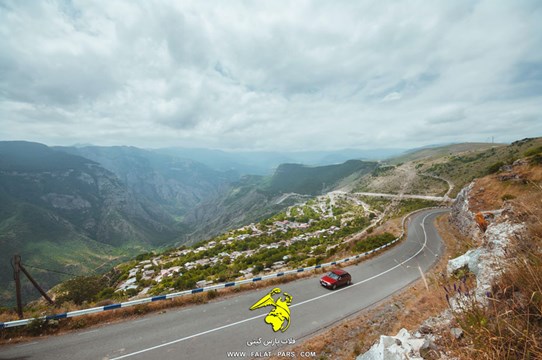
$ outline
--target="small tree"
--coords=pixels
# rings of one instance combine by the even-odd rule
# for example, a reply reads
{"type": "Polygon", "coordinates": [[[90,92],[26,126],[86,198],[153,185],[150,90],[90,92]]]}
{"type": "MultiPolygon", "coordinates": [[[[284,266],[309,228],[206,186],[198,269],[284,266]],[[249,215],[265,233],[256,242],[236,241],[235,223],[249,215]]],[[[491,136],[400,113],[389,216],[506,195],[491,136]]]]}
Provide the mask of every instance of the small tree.
{"type": "Polygon", "coordinates": [[[57,299],[60,304],[67,301],[72,301],[76,304],[79,305],[86,301],[93,301],[99,292],[105,288],[106,284],[102,277],[96,276],[87,276],[89,277],[80,276],[69,280],[60,285],[60,290],[61,294],[57,299]]]}

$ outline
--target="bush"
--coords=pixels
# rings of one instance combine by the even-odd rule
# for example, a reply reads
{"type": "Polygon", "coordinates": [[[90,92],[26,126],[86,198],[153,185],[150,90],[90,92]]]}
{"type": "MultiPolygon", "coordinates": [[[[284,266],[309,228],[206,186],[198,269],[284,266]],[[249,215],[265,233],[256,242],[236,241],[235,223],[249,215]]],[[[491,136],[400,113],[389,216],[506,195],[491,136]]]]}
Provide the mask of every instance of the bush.
{"type": "Polygon", "coordinates": [[[542,146],[540,146],[527,150],[524,154],[524,156],[527,157],[540,154],[542,153],[542,146]]]}
{"type": "Polygon", "coordinates": [[[395,240],[395,236],[390,233],[385,233],[383,234],[370,236],[363,240],[356,242],[354,246],[354,251],[357,253],[361,253],[369,251],[375,249],[392,241],[395,240]]]}
{"type": "Polygon", "coordinates": [[[137,295],[139,292],[138,293],[137,289],[131,288],[129,290],[128,288],[125,292],[128,297],[132,297],[137,295]]]}
{"type": "Polygon", "coordinates": [[[26,328],[27,330],[30,334],[35,336],[41,334],[46,328],[46,320],[44,319],[35,318],[28,324],[26,328]]]}
{"type": "Polygon", "coordinates": [[[216,290],[209,290],[211,291],[207,291],[207,299],[210,300],[217,298],[219,295],[218,291],[216,290]]]}
{"type": "Polygon", "coordinates": [[[486,169],[486,173],[488,174],[492,174],[497,173],[500,169],[501,167],[505,165],[505,163],[501,161],[500,161],[491,165],[486,169]]]}
{"type": "Polygon", "coordinates": [[[540,154],[536,154],[530,159],[530,163],[534,165],[542,165],[542,155],[540,154]]]}
{"type": "Polygon", "coordinates": [[[87,276],[89,277],[80,276],[69,280],[60,285],[59,290],[61,294],[58,298],[58,303],[62,303],[68,301],[73,301],[75,304],[80,305],[84,302],[94,301],[99,293],[106,288],[106,282],[102,277],[96,276],[87,276]]]}
{"type": "Polygon", "coordinates": [[[97,301],[115,298],[115,296],[116,298],[115,289],[111,287],[107,287],[102,290],[95,296],[95,300],[97,301]]]}

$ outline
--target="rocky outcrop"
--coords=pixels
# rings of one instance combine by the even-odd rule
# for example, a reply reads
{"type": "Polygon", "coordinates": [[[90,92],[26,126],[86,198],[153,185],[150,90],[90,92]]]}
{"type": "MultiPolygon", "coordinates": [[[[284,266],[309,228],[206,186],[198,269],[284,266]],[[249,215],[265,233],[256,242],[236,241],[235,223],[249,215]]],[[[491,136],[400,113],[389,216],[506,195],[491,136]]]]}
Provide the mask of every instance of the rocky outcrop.
{"type": "Polygon", "coordinates": [[[455,200],[452,206],[452,208],[450,220],[459,231],[465,236],[470,237],[476,240],[479,240],[481,233],[475,221],[475,215],[470,211],[469,204],[469,195],[473,187],[474,183],[471,183],[460,191],[455,200]]]}
{"type": "MultiPolygon", "coordinates": [[[[474,295],[479,303],[486,303],[487,294],[491,291],[492,285],[497,277],[501,275],[506,268],[508,264],[506,253],[511,244],[512,239],[521,239],[525,230],[523,224],[514,222],[509,215],[512,211],[504,211],[490,223],[483,237],[483,241],[481,246],[475,249],[471,249],[464,254],[448,262],[447,270],[450,275],[462,267],[467,267],[469,271],[475,275],[477,284],[474,290],[474,295]]],[[[458,309],[461,305],[460,298],[452,298],[450,304],[454,309],[458,309]]]]}
{"type": "Polygon", "coordinates": [[[508,265],[507,255],[514,239],[520,240],[524,234],[525,228],[523,224],[516,221],[513,215],[513,209],[506,205],[504,209],[496,211],[491,211],[491,219],[485,232],[481,231],[475,216],[469,209],[469,193],[474,185],[470,184],[459,193],[452,207],[451,221],[464,235],[472,239],[476,239],[481,245],[448,262],[447,271],[450,275],[462,268],[466,268],[476,276],[476,288],[466,291],[451,291],[447,297],[451,308],[434,317],[427,319],[413,335],[403,328],[396,336],[381,336],[379,342],[373,345],[369,351],[359,356],[356,360],[378,360],[423,359],[429,354],[430,358],[447,358],[434,344],[443,331],[447,331],[452,336],[459,340],[463,335],[462,329],[453,327],[453,312],[461,311],[468,302],[476,301],[486,305],[488,296],[497,277],[501,275],[508,265]]]}
{"type": "Polygon", "coordinates": [[[357,360],[401,360],[405,359],[418,360],[422,360],[431,352],[438,355],[438,349],[434,342],[434,336],[430,334],[424,335],[418,331],[412,336],[404,327],[394,336],[381,336],[379,342],[373,345],[369,351],[357,357],[357,360]]]}

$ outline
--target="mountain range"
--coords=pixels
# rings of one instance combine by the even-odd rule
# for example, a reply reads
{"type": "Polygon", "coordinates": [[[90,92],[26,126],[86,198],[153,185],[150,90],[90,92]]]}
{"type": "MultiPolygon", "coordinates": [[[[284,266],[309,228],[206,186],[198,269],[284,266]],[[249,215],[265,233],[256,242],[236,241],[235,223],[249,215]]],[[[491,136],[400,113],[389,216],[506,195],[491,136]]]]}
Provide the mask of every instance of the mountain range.
{"type": "Polygon", "coordinates": [[[329,151],[303,151],[291,152],[269,151],[225,151],[208,149],[186,148],[166,148],[162,149],[150,150],[154,152],[196,161],[218,171],[225,171],[232,170],[237,172],[241,175],[272,175],[280,165],[290,163],[311,166],[320,166],[336,164],[340,164],[353,159],[372,161],[385,159],[403,154],[407,149],[396,148],[388,149],[348,149],[329,151]]]}
{"type": "MultiPolygon", "coordinates": [[[[181,156],[131,147],[49,147],[42,144],[20,141],[0,142],[0,269],[0,302],[12,304],[14,295],[10,259],[15,254],[20,254],[32,273],[46,289],[69,276],[105,271],[112,265],[144,251],[187,243],[193,243],[228,229],[263,219],[308,196],[313,196],[330,189],[348,175],[369,173],[378,163],[353,160],[340,164],[321,166],[290,164],[279,165],[273,175],[244,175],[241,168],[221,170],[181,156]]],[[[37,295],[28,283],[24,283],[23,293],[26,300],[37,295]]]]}

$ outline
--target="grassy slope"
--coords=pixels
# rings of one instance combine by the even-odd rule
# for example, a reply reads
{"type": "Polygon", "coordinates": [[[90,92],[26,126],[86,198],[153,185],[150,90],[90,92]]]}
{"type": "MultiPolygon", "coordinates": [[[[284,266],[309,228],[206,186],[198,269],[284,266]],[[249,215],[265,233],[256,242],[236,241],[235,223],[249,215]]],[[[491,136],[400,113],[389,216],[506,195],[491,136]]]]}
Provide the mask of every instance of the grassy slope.
{"type": "Polygon", "coordinates": [[[387,161],[396,167],[388,167],[384,165],[379,170],[357,179],[353,187],[355,191],[381,192],[388,193],[398,193],[404,184],[409,168],[416,173],[412,180],[410,185],[403,189],[406,194],[437,195],[441,196],[447,191],[448,186],[444,181],[426,176],[423,174],[433,174],[452,181],[454,188],[450,196],[454,197],[464,186],[474,179],[496,171],[503,165],[510,164],[530,151],[533,151],[542,146],[542,137],[517,141],[509,145],[497,144],[471,143],[457,144],[436,148],[422,149],[387,161]]]}
{"type": "MultiPolygon", "coordinates": [[[[11,215],[0,222],[0,247],[2,251],[0,255],[0,282],[7,285],[0,293],[0,303],[5,304],[12,303],[14,299],[14,286],[10,261],[14,254],[21,254],[23,263],[45,269],[77,275],[89,274],[94,269],[106,263],[113,264],[136,254],[144,250],[143,246],[135,246],[131,248],[121,249],[96,241],[82,235],[73,229],[71,225],[46,209],[23,203],[19,203],[12,208],[11,215]],[[34,241],[36,234],[40,234],[40,241],[34,241]]],[[[28,269],[44,288],[48,289],[58,282],[66,279],[67,275],[55,272],[49,272],[28,267],[28,269]]],[[[35,298],[37,293],[25,278],[23,284],[23,296],[26,301],[35,298]]],[[[103,270],[107,270],[110,266],[105,266],[103,270]]]]}
{"type": "Polygon", "coordinates": [[[506,146],[503,144],[479,143],[461,143],[459,144],[453,144],[440,147],[422,149],[407,153],[389,160],[388,162],[392,164],[397,164],[412,161],[437,159],[443,157],[460,153],[475,151],[475,152],[487,150],[493,147],[497,147],[506,146]]]}
{"type": "Polygon", "coordinates": [[[266,190],[273,194],[294,192],[295,193],[310,195],[316,195],[324,192],[332,188],[343,179],[354,173],[367,173],[373,170],[377,164],[373,162],[367,162],[356,160],[351,160],[341,164],[315,167],[311,167],[295,164],[284,164],[279,167],[276,172],[270,180],[266,190]]]}
{"type": "Polygon", "coordinates": [[[427,162],[421,161],[420,170],[435,174],[451,180],[455,184],[455,188],[451,195],[455,196],[460,189],[474,179],[498,171],[499,167],[505,164],[510,164],[516,160],[523,157],[528,152],[542,146],[542,138],[535,138],[517,141],[507,146],[499,146],[484,150],[472,150],[454,155],[448,156],[435,160],[431,160],[427,162]]]}

